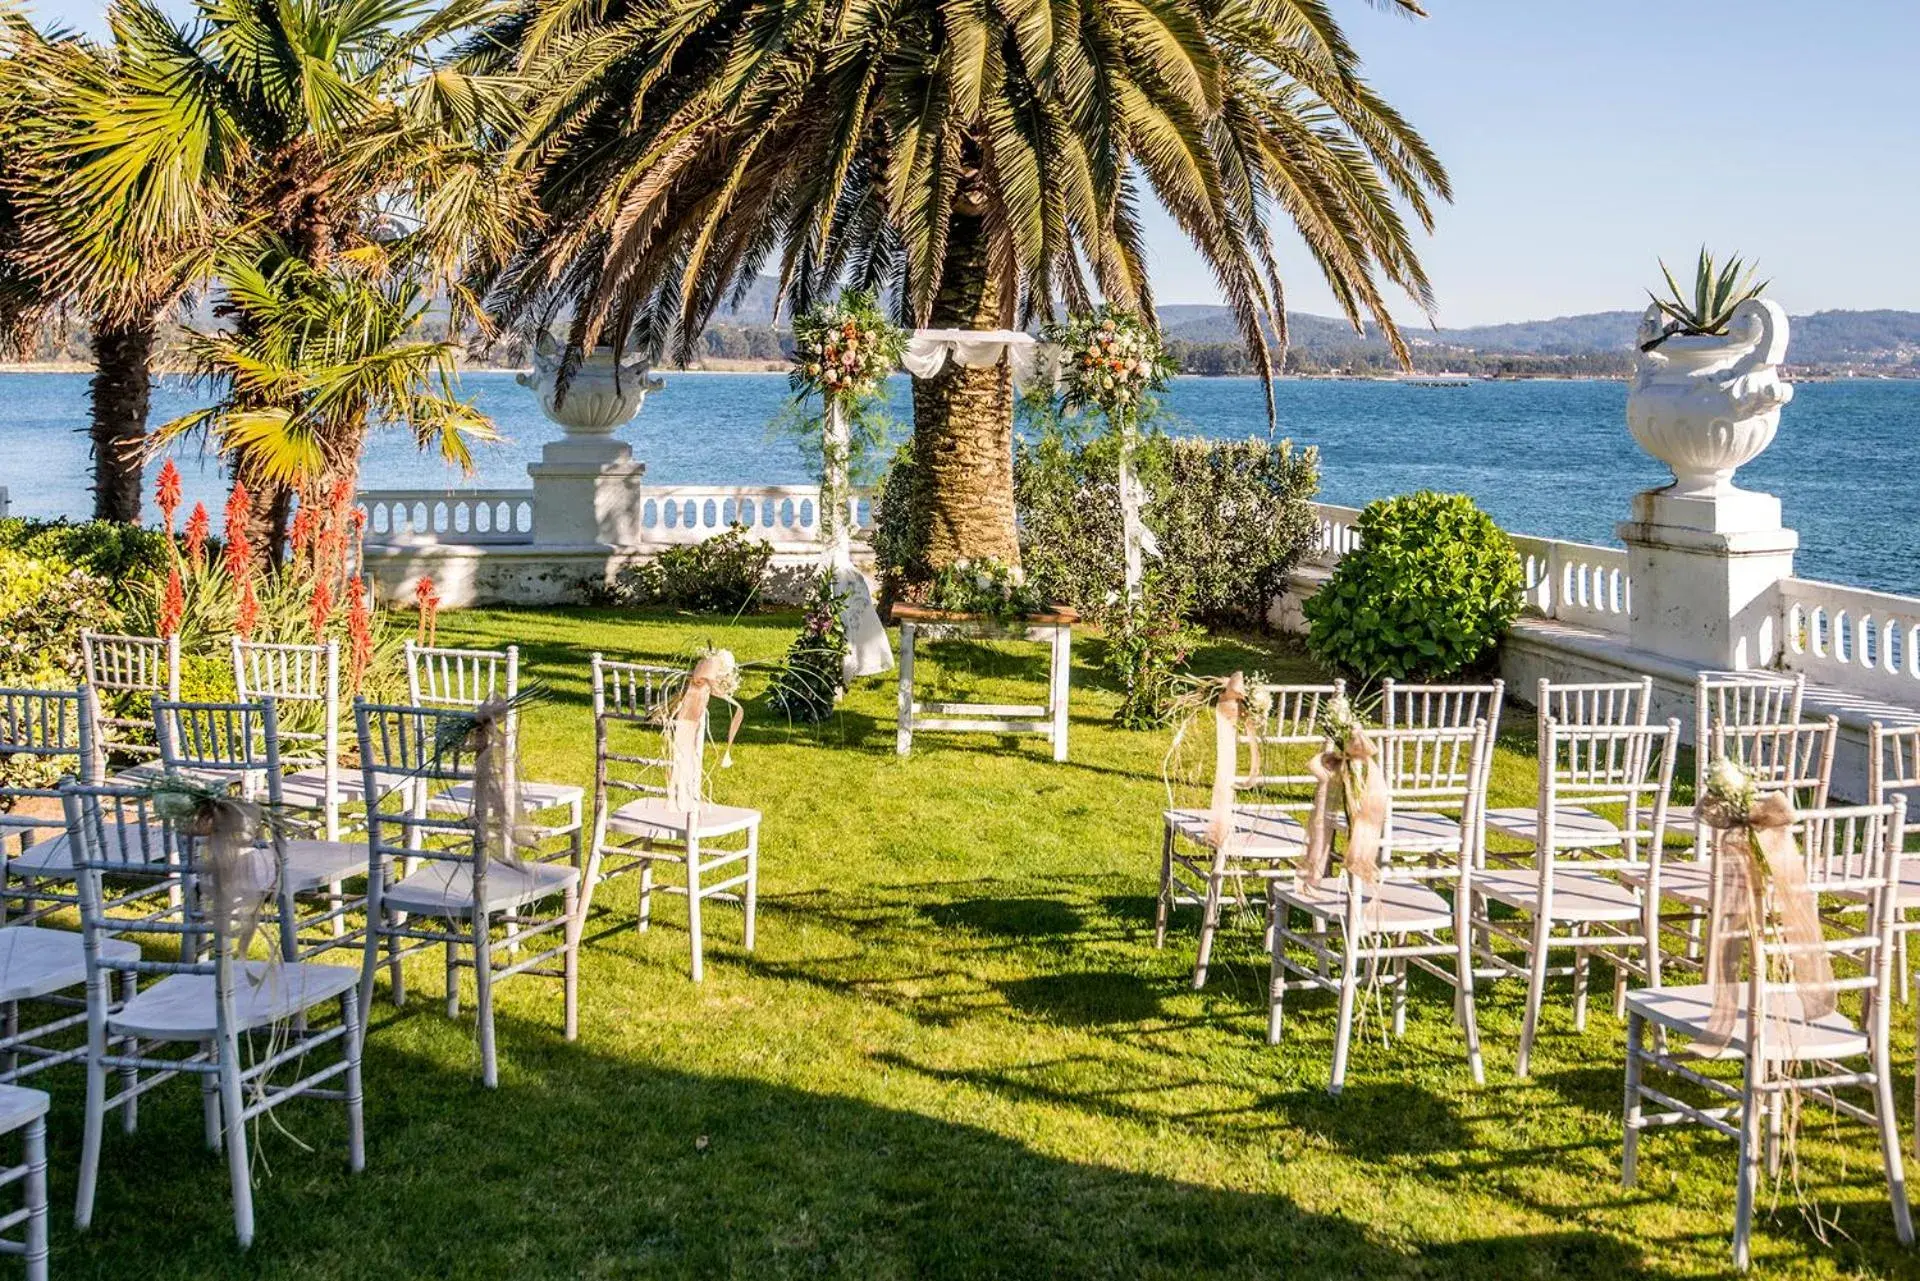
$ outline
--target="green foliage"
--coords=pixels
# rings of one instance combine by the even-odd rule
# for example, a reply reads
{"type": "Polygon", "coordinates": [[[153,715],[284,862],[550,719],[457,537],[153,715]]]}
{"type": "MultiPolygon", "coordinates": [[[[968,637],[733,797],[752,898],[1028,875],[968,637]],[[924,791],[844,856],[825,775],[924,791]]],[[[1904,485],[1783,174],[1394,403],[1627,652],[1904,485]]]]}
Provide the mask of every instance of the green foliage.
{"type": "Polygon", "coordinates": [[[0,548],[83,571],[124,588],[145,574],[164,570],[169,560],[168,535],[119,522],[103,521],[73,522],[10,518],[0,521],[0,548]]]}
{"type": "Polygon", "coordinates": [[[1361,544],[1340,560],[1327,583],[1305,604],[1311,654],[1321,663],[1362,680],[1450,677],[1488,658],[1521,607],[1524,582],[1520,560],[1508,536],[1468,497],[1424,491],[1368,504],[1356,524],[1361,544]]]}
{"type": "Polygon", "coordinates": [[[1660,334],[1642,345],[1642,350],[1651,351],[1669,338],[1678,335],[1725,335],[1733,312],[1739,304],[1758,296],[1770,282],[1754,282],[1755,269],[1747,266],[1737,254],[1718,268],[1711,252],[1703,245],[1699,254],[1692,298],[1685,294],[1663,260],[1659,263],[1671,296],[1664,299],[1649,292],[1649,296],[1668,322],[1660,334]]]}
{"type": "Polygon", "coordinates": [[[80,634],[83,630],[111,630],[120,624],[120,614],[112,600],[114,588],[108,580],[55,557],[40,558],[22,551],[0,549],[0,684],[16,686],[72,687],[83,673],[80,634]]]}
{"type": "Polygon", "coordinates": [[[956,613],[977,615],[1003,621],[1039,613],[1048,602],[1028,585],[1022,570],[991,557],[976,559],[963,558],[939,570],[934,578],[928,601],[931,607],[956,613]]]}
{"type": "Polygon", "coordinates": [[[926,553],[930,532],[927,522],[928,505],[919,500],[919,490],[926,483],[909,442],[898,446],[881,482],[873,504],[874,521],[872,544],[888,596],[897,597],[904,584],[930,581],[933,572],[926,553]]]}
{"type": "Polygon", "coordinates": [[[747,538],[745,526],[735,525],[724,532],[697,544],[668,548],[651,561],[623,568],[609,592],[612,603],[626,605],[663,605],[692,612],[733,615],[745,610],[764,587],[773,555],[771,544],[747,538]]]}
{"type": "Polygon", "coordinates": [[[844,661],[848,648],[841,612],[849,597],[835,589],[832,571],[822,571],[815,579],[806,603],[801,630],[789,647],[781,667],[772,680],[768,694],[769,705],[795,723],[818,723],[831,715],[844,690],[844,661]]]}
{"type": "MultiPolygon", "coordinates": [[[[1318,487],[1318,459],[1314,449],[1295,450],[1290,441],[1214,441],[1147,434],[1136,456],[1138,470],[1151,495],[1144,518],[1159,540],[1160,558],[1149,563],[1191,587],[1188,617],[1214,625],[1264,627],[1268,603],[1284,589],[1286,576],[1310,547],[1317,527],[1310,501],[1318,487]]],[[[1119,596],[1123,578],[1117,452],[1111,438],[1079,439],[1058,421],[1041,420],[1037,434],[1020,444],[1016,458],[1016,491],[1022,531],[1022,560],[1032,584],[1042,596],[1099,615],[1119,596]]]]}
{"type": "Polygon", "coordinates": [[[1204,633],[1182,621],[1192,609],[1192,588],[1161,570],[1147,573],[1138,602],[1117,605],[1106,614],[1104,667],[1123,695],[1114,719],[1128,729],[1150,729],[1166,724],[1177,689],[1176,677],[1204,633]]]}

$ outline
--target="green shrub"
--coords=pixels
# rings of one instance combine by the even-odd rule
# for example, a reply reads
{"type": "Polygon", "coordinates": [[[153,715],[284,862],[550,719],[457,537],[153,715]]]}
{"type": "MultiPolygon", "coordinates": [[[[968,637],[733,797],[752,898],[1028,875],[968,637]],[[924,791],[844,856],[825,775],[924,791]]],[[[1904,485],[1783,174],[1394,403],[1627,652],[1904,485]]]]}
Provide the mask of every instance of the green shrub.
{"type": "Polygon", "coordinates": [[[1205,633],[1181,621],[1191,609],[1191,588],[1156,570],[1145,575],[1140,600],[1130,606],[1116,606],[1106,614],[1104,667],[1122,693],[1122,704],[1114,717],[1121,726],[1132,729],[1150,729],[1166,724],[1178,689],[1176,681],[1180,668],[1205,633]]]}
{"type": "Polygon", "coordinates": [[[667,549],[650,562],[626,567],[618,575],[609,592],[613,604],[662,605],[697,613],[738,614],[746,608],[764,587],[774,552],[770,544],[747,538],[745,527],[737,525],[701,543],[667,549]]]}
{"type": "Polygon", "coordinates": [[[783,664],[772,680],[768,694],[769,705],[795,723],[817,723],[829,717],[844,691],[844,662],[849,647],[841,615],[848,596],[835,589],[832,571],[822,571],[815,579],[808,598],[801,631],[790,644],[783,664]]]}
{"type": "MultiPolygon", "coordinates": [[[[1137,465],[1151,497],[1143,515],[1159,542],[1160,556],[1148,562],[1187,587],[1189,617],[1215,625],[1262,627],[1270,602],[1284,590],[1288,574],[1310,548],[1318,525],[1310,504],[1318,486],[1317,452],[1294,449],[1290,441],[1227,441],[1149,436],[1143,441],[1137,465]]],[[[1056,425],[1044,425],[1032,439],[1022,442],[1016,456],[1016,493],[1021,518],[1022,560],[1029,581],[1042,596],[1099,615],[1121,592],[1124,570],[1118,490],[1118,454],[1109,438],[1076,440],[1056,425]]]]}
{"type": "Polygon", "coordinates": [[[899,599],[907,584],[929,583],[934,576],[926,551],[929,541],[925,504],[916,499],[922,479],[909,442],[898,446],[885,472],[873,502],[872,544],[882,579],[882,595],[887,600],[899,599]]]}
{"type": "Polygon", "coordinates": [[[1508,536],[1466,496],[1423,492],[1369,503],[1356,524],[1360,545],[1341,559],[1326,584],[1305,605],[1310,653],[1321,663],[1363,680],[1450,677],[1488,658],[1521,608],[1524,582],[1520,560],[1508,536]]]}
{"type": "MultiPolygon", "coordinates": [[[[74,567],[56,557],[43,558],[0,547],[0,687],[76,689],[85,673],[79,634],[85,629],[112,630],[119,624],[119,614],[111,601],[112,586],[105,578],[74,567]]],[[[45,786],[75,766],[70,759],[0,756],[0,786],[45,786]]]]}
{"type": "Polygon", "coordinates": [[[122,523],[105,521],[73,522],[11,518],[0,520],[0,549],[19,552],[41,560],[54,561],[95,575],[118,587],[138,581],[153,573],[164,574],[169,559],[168,538],[164,533],[122,523]]]}

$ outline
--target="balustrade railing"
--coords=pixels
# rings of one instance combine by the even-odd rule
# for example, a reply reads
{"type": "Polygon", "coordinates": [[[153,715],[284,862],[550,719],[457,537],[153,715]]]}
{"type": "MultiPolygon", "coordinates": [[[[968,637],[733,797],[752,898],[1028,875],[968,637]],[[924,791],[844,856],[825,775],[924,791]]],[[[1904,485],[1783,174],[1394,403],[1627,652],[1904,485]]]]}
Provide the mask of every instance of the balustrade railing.
{"type": "Polygon", "coordinates": [[[1786,665],[1806,672],[1810,680],[1911,705],[1920,695],[1920,599],[1818,581],[1793,578],[1779,582],[1778,637],[1756,636],[1760,663],[1772,663],[1774,655],[1765,650],[1783,650],[1786,665]]]}
{"type": "MultiPolygon", "coordinates": [[[[821,538],[818,485],[724,486],[642,486],[637,499],[643,549],[701,542],[737,524],[745,527],[748,536],[782,546],[819,544],[821,538]]],[[[369,547],[443,545],[531,545],[534,540],[534,492],[524,490],[370,490],[359,493],[359,504],[368,514],[365,542],[369,547]]],[[[847,518],[855,531],[870,528],[873,513],[870,495],[858,492],[848,499],[847,518]]]]}
{"type": "Polygon", "coordinates": [[[533,496],[530,490],[398,490],[360,491],[359,504],[367,513],[366,544],[403,546],[440,544],[509,545],[533,542],[533,496]]]}

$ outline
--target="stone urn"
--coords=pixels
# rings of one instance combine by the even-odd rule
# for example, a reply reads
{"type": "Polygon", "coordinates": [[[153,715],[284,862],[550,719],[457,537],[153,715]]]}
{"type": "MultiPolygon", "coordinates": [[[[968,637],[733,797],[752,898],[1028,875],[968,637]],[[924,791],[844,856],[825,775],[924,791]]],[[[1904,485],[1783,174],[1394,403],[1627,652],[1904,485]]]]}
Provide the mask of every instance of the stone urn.
{"type": "Polygon", "coordinates": [[[615,430],[636,418],[648,393],[662,388],[660,380],[649,376],[647,360],[636,354],[617,356],[611,348],[598,348],[582,360],[562,389],[558,375],[566,352],[564,346],[543,332],[535,345],[533,371],[517,375],[517,382],[535,392],[547,417],[564,429],[571,452],[584,456],[590,453],[627,455],[627,447],[610,439],[615,430]]]}
{"type": "MultiPolygon", "coordinates": [[[[1778,376],[1789,338],[1788,318],[1776,302],[1753,298],[1735,307],[1726,335],[1676,335],[1639,354],[1626,405],[1630,432],[1642,449],[1671,469],[1675,482],[1663,492],[1673,498],[1710,498],[1739,492],[1732,482],[1735,471],[1767,449],[1777,431],[1781,407],[1791,399],[1794,388],[1778,376]]],[[[1660,335],[1665,320],[1658,307],[1649,306],[1640,325],[1638,342],[1643,345],[1660,335]]]]}

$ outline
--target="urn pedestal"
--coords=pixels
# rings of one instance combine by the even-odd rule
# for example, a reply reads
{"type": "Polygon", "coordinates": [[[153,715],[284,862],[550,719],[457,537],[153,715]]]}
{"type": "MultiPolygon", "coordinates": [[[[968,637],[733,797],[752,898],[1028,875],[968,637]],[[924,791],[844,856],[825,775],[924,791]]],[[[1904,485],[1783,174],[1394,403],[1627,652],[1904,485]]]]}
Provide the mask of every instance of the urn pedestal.
{"type": "MultiPolygon", "coordinates": [[[[1734,472],[1766,449],[1777,431],[1781,407],[1792,398],[1792,387],[1778,376],[1788,340],[1788,317],[1770,300],[1750,300],[1736,308],[1726,336],[1676,336],[1639,355],[1627,405],[1628,426],[1637,444],[1673,471],[1673,483],[1634,496],[1631,518],[1615,531],[1627,545],[1634,592],[1630,628],[1634,647],[1703,668],[1740,669],[1761,664],[1766,656],[1751,652],[1750,639],[1772,614],[1775,584],[1792,575],[1798,534],[1782,526],[1779,498],[1733,485],[1734,472]]],[[[1650,307],[1639,330],[1642,344],[1659,335],[1662,316],[1650,307]]]]}
{"type": "Polygon", "coordinates": [[[660,381],[649,377],[645,360],[600,349],[583,359],[562,390],[558,379],[564,349],[544,334],[535,349],[533,371],[517,379],[536,393],[548,418],[562,427],[566,435],[543,446],[541,460],[528,466],[534,489],[533,534],[535,543],[550,546],[611,548],[640,542],[641,489],[647,467],[633,459],[630,446],[612,433],[637,415],[648,392],[660,389],[660,381]]]}

